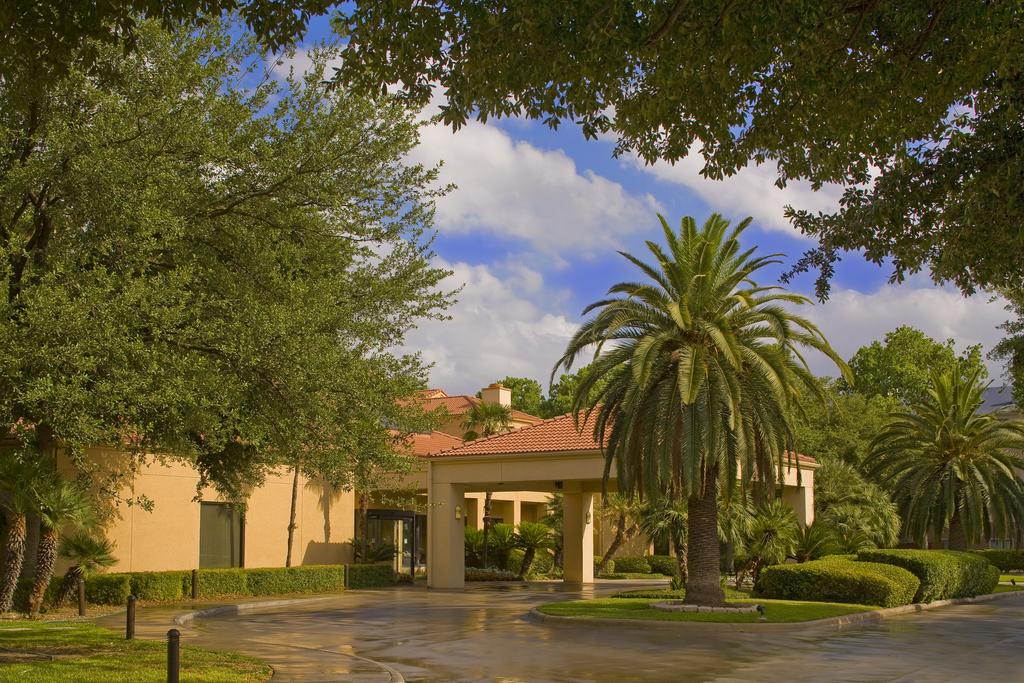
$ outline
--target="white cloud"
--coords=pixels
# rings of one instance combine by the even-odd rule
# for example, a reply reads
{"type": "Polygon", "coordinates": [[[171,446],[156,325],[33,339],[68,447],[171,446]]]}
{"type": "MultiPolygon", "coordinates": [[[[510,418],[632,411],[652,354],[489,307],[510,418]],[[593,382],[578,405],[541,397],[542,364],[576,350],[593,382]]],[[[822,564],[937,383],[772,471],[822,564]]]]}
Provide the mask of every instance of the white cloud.
{"type": "MultiPolygon", "coordinates": [[[[940,341],[951,338],[957,341],[958,351],[975,344],[982,344],[984,351],[989,350],[1002,336],[997,326],[1008,318],[1002,299],[994,301],[987,295],[964,296],[954,289],[918,284],[911,281],[900,285],[885,285],[870,294],[851,289],[834,289],[828,301],[801,312],[818,325],[841,357],[848,359],[862,346],[885,335],[900,325],[909,325],[940,341]]],[[[816,354],[808,359],[813,369],[819,374],[835,375],[835,369],[828,360],[816,354]]],[[[1002,369],[998,364],[989,362],[989,375],[997,381],[1002,369]]]]}
{"type": "Polygon", "coordinates": [[[695,142],[688,155],[673,165],[660,161],[648,166],[634,156],[633,161],[635,167],[660,181],[684,186],[697,194],[714,210],[733,220],[752,215],[756,224],[767,230],[781,231],[796,236],[802,236],[784,216],[785,205],[791,205],[799,209],[830,212],[836,210],[842,191],[837,185],[826,186],[815,192],[807,181],[790,181],[783,190],[776,186],[777,173],[774,165],[747,166],[734,175],[719,181],[706,178],[699,173],[705,162],[699,153],[700,144],[695,142]]]}
{"type": "Polygon", "coordinates": [[[562,150],[546,150],[513,138],[499,127],[471,122],[456,133],[440,124],[423,129],[421,145],[411,154],[413,160],[432,166],[443,159],[442,181],[456,183],[457,189],[438,202],[437,225],[445,234],[486,233],[521,243],[521,248],[534,250],[557,262],[563,262],[561,254],[584,256],[621,246],[621,238],[632,233],[650,230],[660,206],[652,195],[633,196],[621,185],[589,170],[580,171],[573,160],[562,150]]]}
{"type": "Polygon", "coordinates": [[[450,392],[473,393],[490,382],[508,375],[532,377],[546,386],[553,365],[577,326],[560,313],[543,308],[543,304],[558,298],[558,293],[545,289],[542,274],[525,267],[473,265],[462,262],[450,264],[439,260],[439,265],[455,271],[448,284],[464,284],[457,304],[450,310],[451,320],[426,322],[407,336],[406,349],[421,352],[427,361],[434,363],[429,382],[450,392]]]}

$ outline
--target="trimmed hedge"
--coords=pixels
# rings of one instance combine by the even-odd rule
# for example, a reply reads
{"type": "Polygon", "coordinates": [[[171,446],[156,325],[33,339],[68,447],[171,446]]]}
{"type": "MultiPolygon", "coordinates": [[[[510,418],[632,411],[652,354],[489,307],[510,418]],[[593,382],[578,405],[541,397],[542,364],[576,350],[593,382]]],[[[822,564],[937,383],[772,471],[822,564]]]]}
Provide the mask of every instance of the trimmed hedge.
{"type": "Polygon", "coordinates": [[[131,594],[135,595],[137,599],[147,601],[174,601],[181,600],[185,595],[186,585],[190,583],[190,572],[182,571],[166,571],[162,572],[135,572],[128,574],[131,594]]]}
{"type": "Polygon", "coordinates": [[[653,571],[648,557],[632,556],[619,556],[615,558],[614,569],[616,573],[632,573],[649,574],[653,571]]]}
{"type": "MultiPolygon", "coordinates": [[[[198,572],[199,593],[200,597],[209,597],[243,595],[251,595],[246,574],[248,570],[237,568],[225,568],[223,569],[203,569],[198,572]]],[[[191,595],[191,572],[186,579],[184,588],[186,595],[191,595]]]]}
{"type": "Polygon", "coordinates": [[[357,564],[348,566],[348,575],[346,587],[352,589],[381,587],[393,585],[396,581],[394,571],[391,563],[380,563],[378,564],[357,564]]]}
{"type": "MultiPolygon", "coordinates": [[[[297,593],[337,592],[345,589],[345,565],[327,565],[319,566],[313,565],[284,568],[245,569],[249,594],[255,596],[274,595],[297,593]]],[[[393,575],[388,577],[393,583],[393,575]]],[[[392,565],[387,565],[389,571],[392,565]]]]}
{"type": "Polygon", "coordinates": [[[87,577],[85,581],[86,598],[88,603],[100,605],[122,605],[127,603],[127,599],[131,594],[131,578],[129,574],[120,573],[118,574],[94,574],[87,577]]]}
{"type": "Polygon", "coordinates": [[[506,570],[494,568],[485,569],[473,568],[466,568],[464,577],[465,581],[517,581],[521,580],[516,573],[506,570]]]}
{"type": "Polygon", "coordinates": [[[909,604],[913,601],[920,584],[919,578],[905,569],[888,564],[828,558],[799,564],[788,564],[769,566],[762,570],[755,591],[757,596],[776,599],[836,602],[894,607],[909,604]]]}
{"type": "Polygon", "coordinates": [[[678,564],[676,558],[666,555],[654,555],[646,557],[653,573],[669,576],[674,576],[678,571],[678,564]]]}
{"type": "Polygon", "coordinates": [[[868,550],[858,553],[859,561],[879,562],[904,568],[914,574],[921,581],[914,602],[930,602],[938,600],[967,597],[991,593],[999,582],[999,569],[989,563],[986,558],[973,553],[943,550],[928,550],[897,549],[893,550],[868,550]]]}
{"type": "Polygon", "coordinates": [[[1003,572],[1020,571],[1024,571],[1024,551],[1018,550],[1009,550],[987,549],[983,550],[973,551],[977,554],[980,555],[993,565],[1003,572]]]}

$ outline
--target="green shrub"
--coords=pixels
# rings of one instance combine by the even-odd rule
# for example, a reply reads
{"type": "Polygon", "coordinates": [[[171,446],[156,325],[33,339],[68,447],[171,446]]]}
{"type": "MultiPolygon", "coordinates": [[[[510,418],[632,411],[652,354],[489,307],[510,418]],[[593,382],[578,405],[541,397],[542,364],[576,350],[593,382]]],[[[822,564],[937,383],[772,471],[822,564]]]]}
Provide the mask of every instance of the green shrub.
{"type": "Polygon", "coordinates": [[[1004,572],[1020,571],[1024,571],[1024,551],[1018,550],[1007,550],[985,549],[985,550],[974,551],[985,558],[988,562],[1004,572]]]}
{"type": "Polygon", "coordinates": [[[550,550],[546,549],[538,549],[535,556],[529,572],[529,576],[546,576],[550,574],[554,567],[554,557],[550,550]]]}
{"type": "Polygon", "coordinates": [[[131,583],[129,574],[121,573],[113,573],[109,574],[94,574],[87,577],[85,582],[86,598],[88,603],[100,605],[124,605],[131,594],[131,583]]]}
{"type": "Polygon", "coordinates": [[[651,569],[652,573],[669,576],[673,576],[677,573],[678,565],[676,558],[668,555],[654,555],[646,557],[651,569]]]}
{"type": "MultiPolygon", "coordinates": [[[[24,612],[28,610],[28,600],[34,581],[32,578],[21,578],[17,583],[13,598],[12,604],[15,611],[20,611],[24,612]]],[[[46,611],[46,607],[52,604],[61,585],[62,576],[55,576],[50,582],[44,595],[42,611],[46,611]]],[[[77,591],[73,600],[77,602],[77,591]]]]}
{"type": "Polygon", "coordinates": [[[649,574],[653,571],[648,557],[628,556],[620,556],[615,558],[614,569],[616,573],[632,573],[649,574]]]}
{"type": "Polygon", "coordinates": [[[519,575],[520,572],[525,553],[522,549],[515,548],[510,552],[508,560],[508,570],[519,575]]]}
{"type": "Polygon", "coordinates": [[[911,604],[921,582],[914,574],[895,565],[827,558],[800,564],[786,564],[769,566],[762,570],[755,591],[756,596],[765,598],[850,603],[890,607],[911,604]]]}
{"type": "Polygon", "coordinates": [[[974,596],[993,592],[999,580],[999,570],[990,564],[986,558],[973,553],[941,550],[862,550],[858,555],[860,561],[879,562],[904,568],[914,574],[921,582],[914,602],[930,602],[939,600],[974,596]]]}
{"type": "Polygon", "coordinates": [[[135,572],[129,574],[131,594],[140,600],[151,601],[168,601],[181,600],[184,595],[183,589],[191,572],[177,571],[166,571],[164,572],[135,572]]]}
{"type": "Polygon", "coordinates": [[[465,581],[516,581],[521,580],[517,574],[513,572],[505,570],[493,568],[486,569],[470,568],[465,568],[465,581]]]}
{"type": "Polygon", "coordinates": [[[347,570],[348,574],[346,587],[353,589],[381,587],[393,585],[395,581],[395,574],[391,563],[382,563],[378,564],[369,564],[349,565],[347,570]]]}
{"type": "MultiPolygon", "coordinates": [[[[204,598],[239,595],[250,595],[248,581],[246,574],[247,570],[239,568],[226,568],[222,569],[202,569],[198,571],[199,591],[199,596],[204,598]]],[[[186,594],[189,595],[191,591],[190,578],[186,582],[186,594]]]]}
{"type": "Polygon", "coordinates": [[[244,570],[246,574],[248,593],[254,596],[268,596],[292,593],[324,593],[342,591],[345,587],[345,567],[341,565],[310,565],[286,568],[261,568],[244,570]]]}

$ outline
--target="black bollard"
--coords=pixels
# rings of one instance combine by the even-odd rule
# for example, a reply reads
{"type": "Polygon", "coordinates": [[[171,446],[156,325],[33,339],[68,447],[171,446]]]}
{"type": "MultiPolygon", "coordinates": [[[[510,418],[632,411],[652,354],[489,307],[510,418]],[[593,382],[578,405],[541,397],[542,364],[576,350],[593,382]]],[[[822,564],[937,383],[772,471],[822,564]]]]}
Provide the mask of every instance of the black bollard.
{"type": "Polygon", "coordinates": [[[167,633],[167,642],[168,646],[167,657],[167,683],[179,683],[180,659],[180,632],[176,629],[170,629],[167,633]]]}
{"type": "Polygon", "coordinates": [[[130,595],[127,602],[126,625],[126,640],[133,640],[135,637],[135,628],[136,606],[137,599],[134,595],[130,595]]]}
{"type": "Polygon", "coordinates": [[[83,578],[79,578],[77,582],[78,596],[78,615],[84,617],[86,614],[86,605],[85,582],[83,578]]]}
{"type": "Polygon", "coordinates": [[[197,600],[199,597],[199,575],[197,569],[193,569],[191,573],[191,596],[193,600],[197,600]]]}

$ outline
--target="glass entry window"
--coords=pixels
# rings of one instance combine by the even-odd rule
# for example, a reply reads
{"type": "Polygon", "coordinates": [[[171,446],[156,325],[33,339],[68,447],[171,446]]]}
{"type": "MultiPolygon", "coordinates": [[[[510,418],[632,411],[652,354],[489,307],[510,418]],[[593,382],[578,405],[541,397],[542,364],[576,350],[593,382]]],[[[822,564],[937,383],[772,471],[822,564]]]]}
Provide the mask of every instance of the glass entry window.
{"type": "Polygon", "coordinates": [[[244,546],[244,527],[241,513],[230,505],[223,503],[200,502],[200,545],[199,568],[228,568],[244,566],[243,558],[244,546]]]}
{"type": "Polygon", "coordinates": [[[395,548],[394,567],[396,573],[414,575],[417,567],[425,566],[425,555],[426,519],[425,515],[417,515],[413,512],[394,510],[369,510],[367,514],[367,533],[370,542],[387,542],[395,548]]]}

